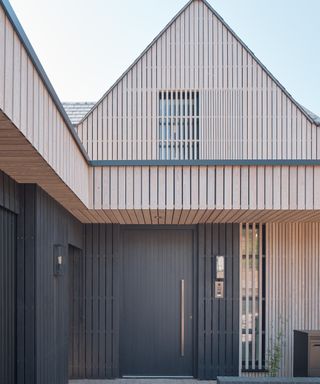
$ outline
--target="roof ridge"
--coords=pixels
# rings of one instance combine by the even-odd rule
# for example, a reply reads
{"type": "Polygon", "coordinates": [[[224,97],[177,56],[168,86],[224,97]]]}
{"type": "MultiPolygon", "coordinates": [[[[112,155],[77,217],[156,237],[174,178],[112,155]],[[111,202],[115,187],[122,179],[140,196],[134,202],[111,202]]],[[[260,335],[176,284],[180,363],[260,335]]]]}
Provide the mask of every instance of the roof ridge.
{"type": "MultiPolygon", "coordinates": [[[[144,55],[153,45],[165,32],[175,21],[194,1],[200,1],[204,2],[204,0],[189,0],[178,12],[165,26],[147,46],[142,52],[132,63],[108,89],[96,103],[92,109],[99,105],[102,101],[116,86],[144,55]]],[[[82,120],[78,123],[80,124],[84,121],[87,116],[89,115],[90,111],[81,119],[82,120]]]]}
{"type": "MultiPolygon", "coordinates": [[[[257,57],[254,53],[244,42],[228,24],[222,17],[211,5],[207,0],[189,0],[185,5],[166,25],[143,51],[109,88],[95,104],[91,110],[95,109],[104,99],[118,84],[135,65],[143,56],[153,45],[167,30],[178,18],[193,2],[199,1],[205,4],[208,8],[218,19],[233,36],[247,51],[258,64],[285,94],[297,107],[305,116],[310,122],[320,126],[320,119],[314,120],[311,116],[295,99],[289,92],[281,83],[267,68],[257,57]]],[[[81,120],[79,124],[83,122],[90,113],[90,110],[81,120]]]]}

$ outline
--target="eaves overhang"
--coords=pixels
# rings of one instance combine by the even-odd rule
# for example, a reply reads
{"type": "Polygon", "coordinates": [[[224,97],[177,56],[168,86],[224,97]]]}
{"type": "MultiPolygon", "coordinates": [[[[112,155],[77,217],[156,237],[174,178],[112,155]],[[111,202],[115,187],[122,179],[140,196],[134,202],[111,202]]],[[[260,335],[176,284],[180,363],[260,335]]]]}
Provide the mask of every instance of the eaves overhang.
{"type": "Polygon", "coordinates": [[[39,75],[48,91],[54,103],[62,117],[71,134],[84,157],[89,162],[89,157],[65,110],[41,63],[30,42],[11,5],[8,0],[0,0],[0,4],[4,10],[7,16],[11,22],[14,29],[18,35],[32,62],[39,75]]]}

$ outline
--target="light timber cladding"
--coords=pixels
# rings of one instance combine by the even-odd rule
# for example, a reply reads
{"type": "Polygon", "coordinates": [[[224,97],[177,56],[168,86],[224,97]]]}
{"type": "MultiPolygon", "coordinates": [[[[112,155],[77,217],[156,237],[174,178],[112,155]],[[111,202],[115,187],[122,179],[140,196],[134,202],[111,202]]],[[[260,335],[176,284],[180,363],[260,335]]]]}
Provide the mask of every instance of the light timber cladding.
{"type": "MultiPolygon", "coordinates": [[[[40,74],[39,66],[36,67],[31,56],[4,10],[0,5],[0,115],[1,153],[2,157],[7,157],[5,151],[9,151],[17,158],[23,159],[26,152],[35,149],[48,165],[69,188],[86,204],[88,203],[88,176],[89,169],[86,158],[87,156],[81,144],[77,143],[78,137],[71,131],[72,127],[67,117],[63,115],[63,108],[58,106],[57,96],[53,97],[40,74]],[[22,147],[18,133],[13,133],[14,139],[9,131],[12,127],[21,132],[29,145],[22,147]],[[11,122],[12,126],[7,125],[11,122]]],[[[15,178],[14,174],[6,170],[9,175],[15,178]]],[[[10,6],[6,5],[6,9],[10,6]]]]}
{"type": "Polygon", "coordinates": [[[309,220],[319,217],[320,203],[319,191],[320,166],[168,166],[114,167],[93,167],[93,208],[98,216],[101,212],[100,221],[105,213],[108,221],[124,223],[177,223],[186,224],[217,221],[226,222],[230,221],[240,222],[241,218],[247,220],[250,215],[251,221],[282,220],[287,213],[286,221],[292,219],[295,211],[300,217],[309,220]]]}
{"type": "Polygon", "coordinates": [[[169,92],[193,91],[199,93],[199,136],[200,142],[198,159],[314,159],[320,156],[320,134],[315,122],[291,97],[213,10],[204,1],[191,1],[152,43],[121,78],[102,98],[78,126],[78,132],[91,160],[116,160],[161,159],[160,146],[162,139],[160,135],[160,102],[161,94],[169,92]]]}
{"type": "MultiPolygon", "coordinates": [[[[30,143],[26,138],[0,110],[0,168],[14,179],[17,183],[37,183],[57,201],[68,210],[78,209],[78,213],[74,215],[81,221],[83,221],[83,216],[80,211],[86,211],[87,207],[80,199],[70,187],[61,181],[60,177],[30,143]]],[[[0,176],[0,186],[5,186],[5,193],[2,197],[0,191],[0,204],[3,203],[5,207],[14,211],[18,211],[17,188],[12,181],[8,181],[8,176],[0,176]],[[10,199],[9,195],[10,191],[12,195],[10,199]]],[[[88,184],[83,184],[83,180],[89,181],[84,173],[82,181],[78,180],[84,194],[88,196],[88,184]]],[[[77,178],[82,167],[78,168],[78,164],[74,164],[77,171],[72,177],[77,178]]]]}
{"type": "Polygon", "coordinates": [[[319,308],[320,292],[320,251],[319,247],[320,231],[320,223],[275,223],[266,225],[266,300],[267,350],[271,347],[279,331],[283,331],[285,343],[283,349],[281,365],[281,375],[293,376],[293,329],[320,329],[320,312],[319,308]]]}

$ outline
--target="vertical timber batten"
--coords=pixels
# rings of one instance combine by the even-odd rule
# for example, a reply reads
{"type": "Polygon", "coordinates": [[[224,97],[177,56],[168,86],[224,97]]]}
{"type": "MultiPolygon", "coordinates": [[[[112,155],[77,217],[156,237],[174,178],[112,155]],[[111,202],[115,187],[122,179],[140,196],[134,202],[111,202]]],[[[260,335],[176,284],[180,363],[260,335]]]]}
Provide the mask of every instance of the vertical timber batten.
{"type": "Polygon", "coordinates": [[[215,378],[219,375],[238,375],[239,371],[239,260],[239,224],[208,224],[199,226],[199,246],[198,250],[199,264],[198,306],[198,378],[203,379],[210,379],[215,378]],[[225,256],[224,298],[220,299],[215,298],[214,285],[216,278],[216,259],[218,255],[225,256]]]}

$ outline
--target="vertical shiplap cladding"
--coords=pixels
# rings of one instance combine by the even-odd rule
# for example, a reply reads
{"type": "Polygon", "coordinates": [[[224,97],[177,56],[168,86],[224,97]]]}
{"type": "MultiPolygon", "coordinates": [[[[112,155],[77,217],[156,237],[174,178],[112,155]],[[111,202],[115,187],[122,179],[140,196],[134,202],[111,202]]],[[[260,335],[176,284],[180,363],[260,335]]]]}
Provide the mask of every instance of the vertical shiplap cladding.
{"type": "Polygon", "coordinates": [[[278,223],[266,225],[266,291],[267,295],[266,300],[267,350],[271,348],[279,332],[284,334],[284,342],[280,373],[284,376],[292,376],[293,372],[292,362],[293,358],[293,329],[319,329],[320,325],[319,289],[320,283],[320,265],[319,248],[320,228],[319,223],[278,223]]]}
{"type": "Polygon", "coordinates": [[[2,7],[0,7],[0,108],[49,164],[59,175],[63,180],[83,201],[87,203],[88,166],[80,150],[72,137],[64,121],[39,75],[19,37],[5,13],[2,7]],[[73,176],[79,173],[77,168],[81,168],[81,179],[73,176]],[[75,162],[70,161],[74,158],[75,162]]]}
{"type": "Polygon", "coordinates": [[[210,379],[215,378],[219,375],[238,375],[239,369],[239,224],[208,224],[199,226],[198,249],[199,264],[198,269],[199,276],[198,305],[199,314],[198,323],[198,378],[203,379],[210,379]],[[215,297],[214,281],[216,280],[216,258],[219,254],[225,257],[224,297],[220,300],[215,297]]]}
{"type": "Polygon", "coordinates": [[[165,166],[161,167],[153,166],[133,167],[124,166],[120,167],[93,167],[93,178],[94,182],[92,186],[93,204],[94,209],[189,209],[248,209],[253,210],[260,209],[276,210],[287,209],[293,210],[314,209],[320,209],[320,199],[318,195],[320,167],[316,166],[203,166],[179,167],[165,166]]]}
{"type": "Polygon", "coordinates": [[[297,107],[284,93],[247,50],[210,10],[203,2],[193,2],[170,25],[137,61],[124,76],[107,94],[78,128],[83,141],[87,145],[90,157],[94,159],[159,159],[158,149],[155,143],[158,137],[157,108],[160,90],[186,90],[191,89],[200,91],[201,133],[200,159],[249,158],[317,158],[319,150],[314,143],[318,128],[310,123],[297,107]],[[106,113],[112,117],[101,130],[99,121],[104,120],[101,104],[111,102],[112,108],[106,113]],[[84,137],[82,132],[86,122],[88,126],[88,138],[84,137]],[[92,145],[100,147],[96,153],[91,151],[92,145]],[[91,121],[91,115],[98,113],[96,118],[91,121]],[[110,146],[104,142],[111,139],[110,146]]]}
{"type": "Polygon", "coordinates": [[[15,271],[16,267],[16,249],[15,245],[16,239],[16,215],[12,212],[2,207],[0,202],[0,291],[0,337],[1,341],[0,346],[0,383],[14,383],[16,375],[16,324],[15,320],[16,306],[16,275],[15,271]]]}
{"type": "Polygon", "coordinates": [[[85,243],[83,254],[79,255],[83,268],[83,288],[80,293],[83,307],[81,319],[75,318],[74,326],[78,329],[78,344],[72,344],[71,355],[73,359],[70,363],[72,378],[94,378],[110,378],[117,377],[118,373],[118,304],[119,300],[117,287],[118,281],[117,259],[118,255],[118,227],[110,225],[92,225],[85,225],[84,239],[85,243]],[[78,320],[82,323],[77,324],[78,320]]]}

